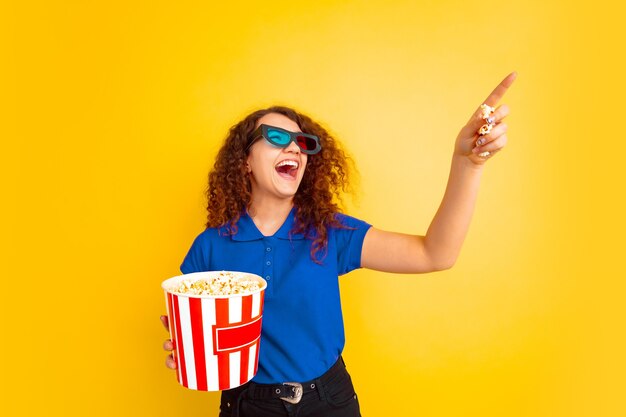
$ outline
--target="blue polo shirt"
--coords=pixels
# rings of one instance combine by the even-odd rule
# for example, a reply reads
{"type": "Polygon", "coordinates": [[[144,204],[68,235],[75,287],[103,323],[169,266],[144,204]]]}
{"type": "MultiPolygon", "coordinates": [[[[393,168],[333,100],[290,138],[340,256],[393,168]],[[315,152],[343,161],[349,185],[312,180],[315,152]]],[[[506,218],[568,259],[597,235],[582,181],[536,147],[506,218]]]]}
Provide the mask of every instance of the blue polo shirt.
{"type": "Polygon", "coordinates": [[[338,221],[353,229],[329,228],[327,254],[321,265],[314,263],[310,256],[312,240],[307,239],[301,234],[288,235],[294,224],[294,207],[282,226],[273,236],[263,236],[247,213],[242,215],[237,224],[238,232],[234,235],[225,235],[222,228],[209,228],[196,237],[180,268],[183,274],[214,270],[229,270],[253,273],[264,277],[268,284],[265,294],[262,333],[260,343],[258,372],[252,380],[258,383],[269,384],[290,381],[308,381],[325,373],[338,359],[344,347],[345,337],[340,299],[338,277],[360,267],[363,240],[370,224],[343,214],[335,214],[338,221]]]}

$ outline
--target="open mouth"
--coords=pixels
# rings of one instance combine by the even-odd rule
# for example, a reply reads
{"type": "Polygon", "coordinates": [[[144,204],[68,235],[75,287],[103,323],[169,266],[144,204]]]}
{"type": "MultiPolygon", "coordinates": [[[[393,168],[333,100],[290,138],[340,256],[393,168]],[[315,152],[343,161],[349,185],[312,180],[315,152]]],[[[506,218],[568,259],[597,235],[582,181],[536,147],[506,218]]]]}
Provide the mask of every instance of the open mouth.
{"type": "Polygon", "coordinates": [[[298,162],[291,160],[285,160],[277,164],[275,168],[278,174],[282,177],[291,180],[295,179],[297,175],[299,164],[298,162]]]}

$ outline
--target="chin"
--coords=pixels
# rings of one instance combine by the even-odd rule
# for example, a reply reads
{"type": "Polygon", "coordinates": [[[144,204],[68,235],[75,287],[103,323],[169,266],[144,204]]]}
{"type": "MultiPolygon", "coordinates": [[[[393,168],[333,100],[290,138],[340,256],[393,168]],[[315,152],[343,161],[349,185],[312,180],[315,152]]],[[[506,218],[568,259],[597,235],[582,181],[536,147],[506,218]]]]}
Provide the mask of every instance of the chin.
{"type": "Polygon", "coordinates": [[[297,188],[293,189],[286,189],[282,188],[284,189],[279,189],[277,190],[277,194],[284,198],[292,198],[296,195],[298,190],[297,188]]]}
{"type": "Polygon", "coordinates": [[[274,185],[276,192],[280,195],[287,197],[294,197],[297,192],[301,182],[301,178],[294,181],[287,181],[279,179],[274,185]]]}

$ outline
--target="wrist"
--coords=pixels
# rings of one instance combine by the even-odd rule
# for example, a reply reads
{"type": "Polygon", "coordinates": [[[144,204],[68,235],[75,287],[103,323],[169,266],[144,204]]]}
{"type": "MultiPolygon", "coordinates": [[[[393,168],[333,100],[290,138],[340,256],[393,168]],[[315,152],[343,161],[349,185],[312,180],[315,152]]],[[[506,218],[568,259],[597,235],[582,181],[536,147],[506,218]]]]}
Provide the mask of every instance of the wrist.
{"type": "Polygon", "coordinates": [[[485,163],[478,164],[474,162],[466,156],[459,155],[457,154],[453,154],[452,161],[452,165],[464,170],[480,173],[483,171],[485,163]]]}

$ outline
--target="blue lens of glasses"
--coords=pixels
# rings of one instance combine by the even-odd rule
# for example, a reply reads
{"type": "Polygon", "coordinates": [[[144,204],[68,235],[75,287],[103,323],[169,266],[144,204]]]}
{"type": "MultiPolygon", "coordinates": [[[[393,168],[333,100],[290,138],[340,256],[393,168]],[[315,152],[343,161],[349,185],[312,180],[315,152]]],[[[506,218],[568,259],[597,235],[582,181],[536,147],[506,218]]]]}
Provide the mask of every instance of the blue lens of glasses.
{"type": "Polygon", "coordinates": [[[285,132],[280,131],[273,129],[268,129],[267,131],[268,137],[267,139],[273,142],[278,145],[287,145],[290,141],[291,139],[289,134],[285,132]]]}

